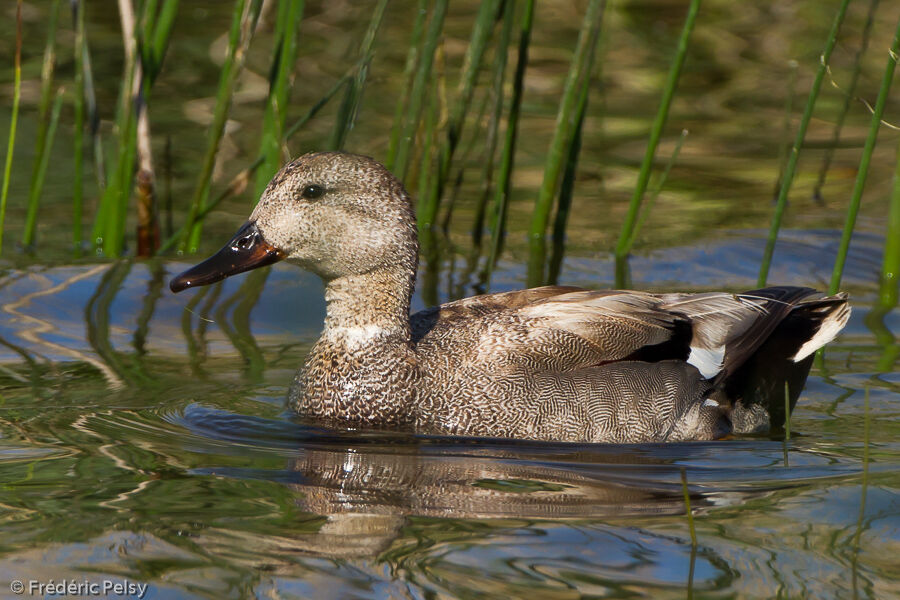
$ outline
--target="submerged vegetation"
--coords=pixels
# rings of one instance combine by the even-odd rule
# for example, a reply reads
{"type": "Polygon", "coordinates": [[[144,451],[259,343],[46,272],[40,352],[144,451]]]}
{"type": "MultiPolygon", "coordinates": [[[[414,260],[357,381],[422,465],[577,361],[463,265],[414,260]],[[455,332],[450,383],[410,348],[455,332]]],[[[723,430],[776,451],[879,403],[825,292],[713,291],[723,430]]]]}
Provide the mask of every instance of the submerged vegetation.
{"type": "MultiPolygon", "coordinates": [[[[90,50],[92,36],[84,15],[94,7],[79,0],[69,0],[69,20],[60,0],[54,0],[40,19],[46,34],[34,139],[17,138],[16,126],[21,84],[22,0],[17,1],[12,112],[0,202],[0,233],[11,226],[4,222],[10,180],[24,175],[11,168],[15,146],[30,144],[35,148],[19,247],[38,256],[48,248],[36,233],[44,215],[40,209],[54,137],[59,127],[72,131],[71,178],[72,250],[77,254],[91,250],[110,257],[196,252],[202,241],[203,222],[225,198],[250,190],[256,199],[276,170],[291,157],[290,140],[322,111],[333,119],[330,135],[313,149],[355,149],[351,139],[361,108],[365,105],[375,57],[384,42],[382,28],[385,19],[409,19],[401,89],[397,92],[393,124],[381,133],[389,142],[380,158],[415,192],[425,264],[439,260],[437,251],[446,244],[460,185],[476,163],[480,181],[472,227],[471,271],[480,273],[480,289],[488,289],[494,267],[503,252],[522,120],[527,118],[530,39],[545,26],[532,1],[518,3],[500,0],[478,3],[469,25],[470,35],[449,59],[447,26],[451,9],[447,0],[417,0],[413,14],[384,0],[372,3],[369,22],[342,75],[329,85],[304,77],[301,85],[325,91],[298,121],[289,121],[300,61],[316,60],[304,52],[304,15],[310,13],[303,0],[235,0],[223,45],[212,53],[223,57],[208,123],[205,146],[190,197],[163,206],[160,163],[171,177],[171,139],[153,139],[153,91],[171,61],[179,61],[179,26],[192,8],[176,0],[118,0],[123,61],[113,119],[104,122],[90,50]],[[268,72],[259,112],[258,158],[221,186],[222,144],[252,56],[253,70],[268,72]],[[85,203],[85,173],[90,167],[96,178],[85,203]],[[92,218],[88,240],[84,241],[84,217],[92,218]],[[162,210],[171,226],[160,232],[162,210]],[[63,54],[67,58],[63,74],[56,65],[63,54]],[[63,40],[73,40],[71,50],[62,51],[63,40]]],[[[573,7],[581,12],[579,32],[572,45],[564,82],[558,83],[559,107],[543,160],[541,183],[526,194],[535,198],[528,231],[528,285],[554,282],[559,278],[587,121],[603,118],[606,14],[622,7],[604,0],[587,0],[573,7]],[[547,257],[547,233],[552,233],[552,252],[547,257]]],[[[643,235],[652,235],[647,220],[688,133],[668,120],[685,64],[690,64],[694,25],[703,23],[705,9],[698,0],[685,3],[680,36],[670,42],[671,66],[658,91],[660,99],[617,239],[605,249],[616,258],[616,285],[629,285],[628,257],[643,235]],[[677,140],[666,168],[659,169],[658,146],[677,140]],[[649,203],[642,202],[654,175],[655,183],[649,203]]],[[[833,135],[813,194],[819,199],[855,92],[879,2],[870,0],[858,43],[849,88],[842,91],[831,68],[831,53],[846,34],[844,22],[851,1],[842,0],[834,6],[833,21],[818,62],[795,63],[791,73],[815,73],[790,152],[784,158],[758,283],[766,284],[799,158],[806,152],[808,130],[814,113],[834,122],[833,135]],[[844,95],[841,109],[830,116],[815,108],[822,89],[829,81],[844,95]]],[[[888,54],[888,64],[877,99],[870,105],[871,125],[862,153],[830,288],[838,289],[878,132],[891,124],[884,119],[898,47],[896,38],[888,54]]],[[[893,243],[885,246],[884,279],[889,287],[898,259],[893,243]]],[[[792,82],[787,104],[786,125],[791,123],[792,82]]]]}

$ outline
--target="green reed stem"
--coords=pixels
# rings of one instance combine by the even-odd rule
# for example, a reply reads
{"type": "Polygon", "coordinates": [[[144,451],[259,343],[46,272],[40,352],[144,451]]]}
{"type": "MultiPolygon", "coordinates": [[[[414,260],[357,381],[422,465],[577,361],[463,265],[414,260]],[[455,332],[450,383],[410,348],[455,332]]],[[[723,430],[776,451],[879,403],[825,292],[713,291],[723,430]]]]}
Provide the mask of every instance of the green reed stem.
{"type": "Polygon", "coordinates": [[[260,145],[260,155],[264,157],[263,162],[257,170],[253,197],[258,198],[272,177],[283,164],[283,134],[290,97],[293,76],[298,50],[298,33],[304,10],[304,0],[281,0],[278,5],[278,13],[276,21],[275,48],[272,58],[268,93],[263,120],[263,128],[260,145]]]}
{"type": "Polygon", "coordinates": [[[151,87],[161,69],[164,57],[168,47],[172,29],[177,15],[179,0],[165,0],[157,13],[155,0],[147,2],[144,11],[142,43],[140,48],[142,55],[141,59],[145,77],[151,87]]]}
{"type": "MultiPolygon", "coordinates": [[[[140,29],[140,38],[142,42],[137,49],[141,54],[141,62],[144,67],[148,66],[152,67],[152,49],[149,43],[153,36],[154,17],[158,8],[158,0],[144,0],[141,4],[141,9],[142,15],[138,26],[140,29]]],[[[144,74],[149,76],[149,72],[144,74]]]]}
{"type": "Polygon", "coordinates": [[[124,74],[121,81],[114,128],[117,138],[116,147],[101,198],[92,229],[92,238],[95,245],[102,248],[103,252],[110,256],[119,256],[124,249],[124,244],[127,210],[134,174],[135,158],[137,154],[137,114],[140,97],[138,90],[142,85],[137,53],[140,44],[137,36],[141,33],[129,2],[120,0],[120,11],[125,59],[124,74]]]}
{"type": "Polygon", "coordinates": [[[890,203],[888,225],[883,253],[883,258],[879,294],[879,305],[887,309],[897,306],[900,289],[900,145],[898,145],[896,156],[896,165],[893,180],[893,185],[890,203]]]}
{"type": "MultiPolygon", "coordinates": [[[[553,251],[551,255],[547,283],[555,284],[558,279],[563,259],[565,235],[574,192],[574,186],[582,142],[583,124],[586,116],[593,68],[598,47],[602,22],[602,17],[592,26],[585,72],[582,78],[579,93],[574,126],[569,144],[559,193],[558,206],[553,226],[553,251]]],[[[540,270],[543,274],[543,264],[540,270]]]]}
{"type": "Polygon", "coordinates": [[[396,104],[387,157],[384,164],[389,170],[393,170],[408,109],[410,98],[410,92],[415,77],[421,42],[427,15],[427,0],[419,0],[416,9],[416,17],[414,22],[403,74],[404,87],[396,104]]]}
{"type": "Polygon", "coordinates": [[[690,497],[685,468],[681,466],[680,471],[683,495],[688,523],[692,547],[697,547],[697,539],[694,521],[691,506],[690,497]]]}
{"type": "Polygon", "coordinates": [[[511,187],[511,177],[514,165],[515,149],[517,138],[525,71],[528,63],[528,54],[534,18],[535,0],[528,0],[525,6],[521,24],[516,67],[514,76],[511,102],[507,121],[497,186],[494,202],[494,213],[490,253],[485,267],[483,279],[488,290],[493,270],[499,256],[504,235],[511,187]]]}
{"type": "Polygon", "coordinates": [[[22,19],[21,15],[22,5],[22,0],[17,0],[16,17],[16,39],[14,63],[14,89],[13,102],[4,173],[2,188],[0,192],[0,250],[2,250],[2,242],[6,208],[9,186],[16,131],[21,90],[21,59],[22,37],[22,19]]]}
{"type": "Polygon", "coordinates": [[[546,284],[556,285],[561,269],[563,260],[565,241],[565,235],[573,196],[575,179],[582,142],[583,124],[586,112],[588,92],[588,81],[585,81],[584,89],[577,113],[575,130],[569,149],[566,161],[559,195],[558,206],[553,226],[553,244],[546,284]]]}
{"type": "Polygon", "coordinates": [[[127,204],[132,186],[134,170],[134,161],[136,153],[136,128],[137,120],[133,109],[129,109],[125,115],[121,128],[118,151],[118,161],[113,172],[115,183],[106,187],[106,207],[103,233],[101,237],[104,254],[114,257],[119,256],[124,248],[124,240],[125,222],[127,215],[127,204]]]}
{"type": "Polygon", "coordinates": [[[24,247],[29,248],[33,243],[37,210],[43,183],[43,176],[46,172],[46,168],[41,169],[41,164],[47,151],[47,142],[51,110],[52,88],[56,59],[55,47],[56,43],[56,34],[60,4],[59,0],[54,0],[50,8],[47,39],[44,52],[41,75],[41,89],[38,118],[38,132],[35,144],[35,153],[32,169],[29,191],[26,225],[23,231],[22,242],[24,247]]]}
{"type": "Polygon", "coordinates": [[[417,219],[417,224],[420,234],[427,231],[430,233],[430,228],[425,225],[421,215],[426,212],[427,192],[430,186],[430,181],[433,176],[431,167],[434,161],[434,151],[435,131],[439,117],[440,105],[440,94],[436,77],[432,82],[423,128],[422,137],[421,164],[419,172],[418,191],[418,199],[416,211],[417,219]]]}
{"type": "Polygon", "coordinates": [[[656,181],[650,191],[648,198],[642,210],[632,233],[632,237],[629,241],[629,248],[633,246],[643,227],[648,219],[654,205],[658,198],[671,170],[676,162],[682,147],[689,133],[688,129],[683,129],[670,157],[661,175],[656,181]]]}
{"type": "Polygon", "coordinates": [[[879,0],[870,0],[869,8],[863,30],[861,34],[861,44],[854,57],[853,69],[850,82],[844,91],[844,101],[834,125],[831,141],[826,147],[822,165],[819,172],[818,180],[814,189],[813,198],[820,202],[822,201],[822,190],[838,143],[845,118],[854,99],[862,64],[862,59],[868,48],[869,40],[879,0]]]}
{"type": "Polygon", "coordinates": [[[34,244],[37,220],[37,211],[42,188],[49,163],[50,154],[58,123],[64,96],[64,88],[59,88],[52,109],[48,128],[46,134],[46,142],[42,145],[38,163],[37,170],[33,179],[36,188],[30,194],[22,242],[24,248],[29,248],[34,244]]]}
{"type": "MultiPolygon", "coordinates": [[[[448,199],[447,206],[441,221],[440,227],[445,236],[448,232],[456,203],[464,178],[466,166],[470,164],[469,159],[478,142],[483,142],[484,156],[490,156],[490,160],[482,164],[482,171],[487,174],[487,180],[481,182],[484,192],[478,196],[476,203],[479,208],[483,212],[483,205],[492,186],[493,168],[493,162],[498,134],[494,121],[489,121],[487,132],[479,129],[469,136],[468,142],[462,150],[458,160],[459,164],[448,199]]],[[[485,122],[490,98],[490,94],[485,94],[482,98],[476,114],[472,121],[478,127],[485,122]]],[[[483,224],[483,214],[481,218],[483,224]]]]}
{"type": "Polygon", "coordinates": [[[429,25],[427,29],[421,54],[411,88],[409,106],[397,146],[396,156],[394,162],[394,173],[401,181],[405,179],[408,168],[415,135],[418,129],[427,93],[427,86],[430,79],[434,55],[436,51],[448,5],[448,0],[436,0],[429,25]]]}
{"type": "Polygon", "coordinates": [[[84,15],[84,6],[80,0],[75,0],[72,5],[75,34],[74,59],[75,63],[74,132],[74,165],[73,188],[73,222],[72,226],[73,246],[77,255],[81,252],[82,240],[83,194],[83,169],[85,106],[84,15]]]}
{"type": "Polygon", "coordinates": [[[785,381],[784,391],[785,413],[784,429],[785,431],[785,439],[789,441],[791,436],[791,417],[790,394],[789,385],[787,381],[785,381]]]}
{"type": "Polygon", "coordinates": [[[819,66],[802,116],[799,125],[783,177],[760,269],[758,280],[758,287],[765,287],[778,234],[787,202],[787,197],[792,184],[800,152],[819,92],[826,74],[832,51],[836,43],[838,32],[845,16],[850,0],[842,0],[828,36],[827,41],[819,62],[819,66]]]}
{"type": "Polygon", "coordinates": [[[172,135],[167,134],[163,152],[163,170],[164,192],[165,236],[171,236],[174,231],[172,203],[172,166],[173,162],[172,157],[172,135]]]}
{"type": "Polygon", "coordinates": [[[163,0],[162,6],[157,11],[157,0],[146,0],[144,4],[137,41],[136,52],[140,53],[140,78],[133,90],[137,105],[136,154],[136,197],[136,255],[142,257],[150,256],[158,249],[160,233],[157,202],[158,195],[155,170],[153,165],[149,113],[149,104],[150,91],[161,69],[178,9],[179,0],[163,0]]]}
{"type": "Polygon", "coordinates": [[[527,286],[535,286],[544,284],[544,267],[546,247],[545,236],[548,220],[564,169],[564,164],[574,168],[570,163],[573,138],[577,137],[576,130],[580,125],[576,113],[576,106],[583,91],[585,103],[595,49],[602,21],[602,14],[605,2],[595,0],[588,4],[576,46],[575,54],[564,86],[563,97],[557,117],[556,125],[545,165],[544,176],[533,214],[529,236],[529,258],[527,270],[527,286]]]}
{"type": "MultiPolygon", "coordinates": [[[[475,220],[472,231],[473,241],[476,248],[480,248],[484,230],[485,219],[488,202],[492,188],[495,165],[496,146],[499,136],[499,128],[503,113],[504,99],[503,89],[508,61],[508,49],[515,17],[515,6],[513,2],[505,2],[503,6],[502,24],[500,36],[495,48],[492,81],[490,93],[490,98],[494,101],[487,129],[485,147],[480,179],[482,190],[477,203],[475,220]]],[[[496,221],[496,212],[492,211],[495,223],[496,221]]]]}
{"type": "Polygon", "coordinates": [[[578,84],[582,74],[587,74],[588,60],[591,50],[591,35],[592,29],[599,26],[601,10],[605,3],[601,0],[591,0],[584,15],[573,58],[564,86],[551,144],[547,154],[542,184],[536,202],[529,233],[530,239],[544,239],[550,214],[567,154],[567,148],[572,138],[575,125],[574,113],[578,100],[580,88],[578,84]]]}
{"type": "MultiPolygon", "coordinates": [[[[126,55],[125,73],[120,88],[120,100],[116,120],[116,128],[118,132],[117,146],[106,187],[101,198],[100,206],[96,216],[92,236],[96,245],[101,245],[105,254],[112,257],[119,256],[124,247],[124,237],[127,203],[130,193],[134,170],[134,160],[136,153],[136,134],[137,124],[135,100],[133,96],[133,82],[136,75],[136,57],[126,55]]],[[[123,32],[126,37],[131,34],[123,32]]]]}
{"type": "Polygon", "coordinates": [[[631,248],[630,244],[643,197],[648,183],[655,154],[667,117],[685,59],[690,37],[699,11],[700,0],[692,0],[688,12],[679,40],[675,57],[669,70],[660,105],[651,129],[650,137],[640,169],[638,179],[620,235],[615,251],[616,257],[622,259],[628,254],[631,248]]]}
{"type": "Polygon", "coordinates": [[[6,165],[3,169],[3,188],[0,192],[0,251],[3,247],[3,226],[6,219],[6,199],[9,194],[9,179],[12,172],[12,157],[16,142],[16,125],[19,119],[19,98],[22,93],[22,0],[17,0],[16,5],[16,49],[13,86],[13,102],[12,115],[9,122],[9,138],[6,144],[6,165]]]}
{"type": "Polygon", "coordinates": [[[367,78],[369,67],[374,56],[373,45],[378,31],[381,25],[387,4],[387,0],[379,0],[374,10],[366,33],[360,47],[360,57],[355,75],[348,85],[335,121],[335,126],[328,147],[334,150],[342,150],[346,142],[346,138],[354,126],[357,116],[367,78]]]}
{"type": "Polygon", "coordinates": [[[96,97],[96,92],[93,80],[92,66],[86,28],[83,21],[83,14],[86,10],[84,3],[79,0],[80,14],[82,14],[82,44],[81,61],[83,77],[85,113],[89,127],[88,129],[91,141],[94,164],[93,168],[98,188],[101,192],[105,189],[107,180],[107,171],[105,163],[103,144],[100,134],[100,120],[96,97]]]}
{"type": "Polygon", "coordinates": [[[424,225],[426,218],[430,222],[434,221],[434,216],[423,215],[427,212],[427,195],[437,174],[434,167],[437,161],[437,149],[438,139],[447,123],[446,62],[442,39],[435,53],[432,78],[426,111],[426,121],[420,132],[421,148],[419,160],[418,181],[417,225],[422,253],[426,258],[425,263],[426,270],[422,282],[430,285],[423,286],[424,299],[429,306],[437,304],[437,287],[439,268],[434,268],[435,262],[440,260],[436,239],[431,228],[424,225]]]}
{"type": "Polygon", "coordinates": [[[423,209],[418,216],[420,229],[431,227],[435,219],[449,172],[452,159],[462,135],[463,129],[486,48],[491,35],[500,0],[487,0],[480,3],[478,12],[464,60],[462,72],[454,104],[450,114],[446,132],[446,138],[440,146],[437,172],[436,176],[430,178],[430,183],[425,200],[419,199],[423,209]]]}
{"type": "Polygon", "coordinates": [[[189,233],[183,239],[180,248],[182,252],[196,252],[202,229],[202,222],[198,220],[198,214],[206,203],[209,196],[212,174],[219,145],[222,139],[238,76],[241,71],[255,28],[262,4],[262,0],[236,0],[233,13],[226,58],[221,71],[213,119],[208,135],[207,148],[192,199],[190,212],[187,221],[189,233]]]}
{"type": "Polygon", "coordinates": [[[861,158],[836,260],[829,289],[830,294],[836,293],[839,288],[849,246],[858,213],[871,159],[891,85],[900,50],[900,19],[898,21],[892,46],[888,54],[888,59],[881,85],[870,122],[870,126],[861,158]]]}

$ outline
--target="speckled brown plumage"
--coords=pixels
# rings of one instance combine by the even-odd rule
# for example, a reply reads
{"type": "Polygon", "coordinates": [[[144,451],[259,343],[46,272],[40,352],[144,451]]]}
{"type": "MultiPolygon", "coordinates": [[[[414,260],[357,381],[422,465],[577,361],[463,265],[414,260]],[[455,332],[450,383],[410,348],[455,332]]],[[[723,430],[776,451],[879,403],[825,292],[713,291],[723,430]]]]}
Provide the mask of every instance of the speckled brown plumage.
{"type": "Polygon", "coordinates": [[[710,439],[732,432],[767,428],[771,406],[783,404],[784,382],[789,381],[794,402],[808,373],[812,351],[831,340],[848,320],[846,295],[827,297],[808,288],[778,287],[743,293],[661,294],[627,291],[590,291],[567,287],[548,287],[468,298],[408,316],[419,252],[410,198],[400,183],[381,165],[370,158],[340,153],[319,153],[302,156],[283,168],[266,189],[250,220],[267,244],[289,260],[321,276],[326,284],[327,315],[322,335],[312,349],[292,388],[289,401],[299,415],[318,422],[349,428],[394,428],[426,433],[565,441],[628,442],[710,439]],[[320,186],[324,194],[307,194],[309,186],[320,186]]]}

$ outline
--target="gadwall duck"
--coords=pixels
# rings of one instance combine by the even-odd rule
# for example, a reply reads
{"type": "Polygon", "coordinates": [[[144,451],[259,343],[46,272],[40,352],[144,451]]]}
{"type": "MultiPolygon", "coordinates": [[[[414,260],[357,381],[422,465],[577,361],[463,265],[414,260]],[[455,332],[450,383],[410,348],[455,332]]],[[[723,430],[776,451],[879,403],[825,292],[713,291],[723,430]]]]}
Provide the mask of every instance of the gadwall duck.
{"type": "Polygon", "coordinates": [[[467,298],[408,315],[419,256],[415,218],[408,192],[388,170],[370,157],[324,151],[305,155],[284,166],[266,188],[249,220],[220,252],[171,280],[174,293],[285,259],[319,275],[324,280],[327,309],[323,333],[310,352],[291,389],[289,401],[300,416],[322,424],[347,428],[408,430],[418,433],[560,441],[631,443],[712,439],[782,425],[786,388],[792,407],[804,385],[815,351],[834,338],[850,317],[845,293],[829,297],[806,287],[771,287],[743,293],[654,294],[634,291],[596,291],[554,286],[467,298]]]}

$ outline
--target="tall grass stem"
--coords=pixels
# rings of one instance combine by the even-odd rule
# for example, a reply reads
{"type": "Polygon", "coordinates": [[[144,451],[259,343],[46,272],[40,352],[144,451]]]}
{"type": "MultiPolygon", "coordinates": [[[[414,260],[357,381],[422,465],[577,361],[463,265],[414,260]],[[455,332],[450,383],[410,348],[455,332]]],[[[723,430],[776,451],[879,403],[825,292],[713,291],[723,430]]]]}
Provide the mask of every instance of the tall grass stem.
{"type": "Polygon", "coordinates": [[[505,96],[504,91],[508,61],[508,49],[515,20],[515,4],[511,2],[504,2],[503,9],[501,31],[495,47],[492,69],[492,80],[489,97],[492,103],[491,115],[488,123],[480,178],[481,190],[476,207],[475,220],[472,231],[474,246],[480,251],[484,229],[486,212],[493,185],[496,149],[503,113],[505,96]]]}
{"type": "Polygon", "coordinates": [[[0,190],[0,250],[2,250],[3,231],[5,223],[5,217],[12,165],[21,92],[21,60],[22,38],[22,0],[17,0],[16,11],[16,39],[15,44],[13,101],[4,172],[3,184],[0,190]]]}
{"type": "Polygon", "coordinates": [[[83,180],[84,166],[83,162],[84,148],[85,102],[85,63],[84,59],[85,49],[84,33],[85,29],[84,5],[82,0],[73,0],[72,5],[75,34],[74,57],[75,64],[74,121],[74,154],[72,236],[73,248],[77,256],[82,251],[82,242],[83,192],[84,191],[83,180]]]}
{"type": "MultiPolygon", "coordinates": [[[[591,77],[587,74],[582,81],[576,112],[574,131],[569,144],[559,195],[558,206],[554,220],[552,237],[553,245],[546,282],[553,285],[557,282],[562,266],[565,247],[565,239],[569,216],[574,194],[574,186],[582,143],[583,127],[587,110],[590,87],[591,77]]],[[[587,65],[589,74],[594,61],[593,51],[587,65]]],[[[591,42],[591,48],[596,48],[596,42],[591,42]]]]}
{"type": "Polygon", "coordinates": [[[546,282],[555,285],[561,270],[565,246],[565,235],[574,194],[574,186],[582,143],[583,127],[586,116],[592,79],[592,73],[598,48],[603,19],[599,18],[591,29],[584,75],[581,79],[573,129],[569,143],[559,193],[558,205],[553,225],[553,245],[546,282]]]}
{"type": "Polygon", "coordinates": [[[504,143],[500,161],[500,168],[494,203],[494,213],[490,251],[482,278],[488,291],[493,270],[499,257],[504,236],[509,197],[511,192],[511,178],[513,170],[525,73],[528,62],[528,56],[534,17],[535,0],[527,0],[522,17],[518,47],[516,69],[514,75],[512,94],[504,138],[504,143]]]}
{"type": "Polygon", "coordinates": [[[304,0],[279,0],[276,20],[275,45],[271,63],[268,94],[266,100],[259,154],[265,158],[257,170],[253,196],[259,197],[271,178],[278,170],[283,162],[283,133],[293,80],[294,71],[298,50],[299,25],[302,19],[305,5],[304,0]]]}
{"type": "Polygon", "coordinates": [[[786,206],[788,194],[792,184],[800,152],[829,63],[832,52],[836,44],[838,33],[845,17],[850,0],[842,0],[831,27],[807,101],[784,172],[761,264],[757,283],[759,287],[764,287],[767,281],[775,246],[786,206]]]}
{"type": "Polygon", "coordinates": [[[812,197],[819,202],[823,202],[822,191],[833,157],[836,148],[838,144],[845,119],[851,104],[855,98],[855,93],[861,71],[862,59],[868,48],[869,40],[877,9],[880,0],[870,0],[868,12],[861,36],[860,46],[853,58],[853,68],[850,81],[844,91],[844,101],[835,121],[831,141],[826,147],[823,161],[812,197]]]}
{"type": "Polygon", "coordinates": [[[859,166],[833,271],[829,289],[830,294],[836,293],[839,288],[854,227],[859,210],[871,160],[884,112],[900,51],[900,18],[897,26],[879,91],[870,121],[870,125],[859,166]]]}
{"type": "Polygon", "coordinates": [[[36,188],[30,194],[22,242],[26,249],[31,248],[35,241],[35,235],[37,223],[38,205],[48,166],[52,147],[64,98],[64,89],[60,88],[57,92],[52,108],[45,142],[41,148],[37,170],[33,179],[33,184],[36,188]]]}
{"type": "Polygon", "coordinates": [[[784,427],[785,433],[785,440],[789,441],[791,437],[791,417],[790,394],[789,385],[787,381],[785,381],[784,390],[784,399],[785,407],[784,405],[785,415],[784,427]]]}
{"type": "Polygon", "coordinates": [[[355,75],[348,84],[335,121],[335,127],[328,145],[332,150],[343,150],[347,137],[355,124],[367,79],[369,67],[374,56],[373,44],[381,25],[387,4],[387,0],[379,0],[374,9],[366,33],[360,46],[359,59],[355,75]]]}
{"type": "Polygon", "coordinates": [[[889,209],[888,226],[885,238],[879,294],[879,305],[886,309],[891,309],[897,306],[900,289],[900,144],[898,144],[896,156],[896,163],[889,209]]]}
{"type": "Polygon", "coordinates": [[[598,27],[601,19],[602,8],[606,3],[602,0],[590,0],[584,14],[573,57],[564,86],[551,143],[547,153],[542,183],[536,201],[529,233],[531,239],[543,239],[546,233],[549,217],[557,192],[567,153],[566,151],[572,138],[576,124],[575,113],[580,91],[579,83],[582,75],[587,76],[588,58],[591,52],[592,30],[598,27]]]}
{"type": "Polygon", "coordinates": [[[687,481],[686,470],[683,466],[680,469],[680,475],[687,519],[688,523],[692,547],[697,547],[697,539],[690,499],[690,495],[687,481]]]}
{"type": "Polygon", "coordinates": [[[92,148],[93,160],[93,168],[98,188],[101,192],[106,188],[107,172],[104,155],[103,145],[100,133],[100,118],[97,104],[93,73],[86,28],[84,24],[84,14],[86,10],[86,3],[82,0],[78,0],[82,18],[81,28],[82,32],[82,43],[81,62],[82,66],[85,109],[92,148]]]}
{"type": "Polygon", "coordinates": [[[235,0],[226,58],[221,71],[213,118],[209,131],[206,151],[192,198],[190,212],[187,219],[188,231],[181,244],[180,251],[185,252],[196,252],[201,233],[201,222],[197,217],[209,198],[210,185],[219,145],[224,134],[227,118],[234,95],[234,89],[252,39],[263,0],[235,0]]]}
{"type": "Polygon", "coordinates": [[[633,247],[641,231],[646,223],[659,196],[668,178],[670,172],[677,160],[683,145],[689,133],[688,129],[683,129],[679,138],[661,175],[659,176],[650,190],[648,198],[645,203],[633,230],[631,238],[629,241],[629,248],[633,247]]]}
{"type": "Polygon", "coordinates": [[[421,162],[418,176],[417,224],[421,237],[424,230],[430,232],[430,227],[426,226],[422,216],[426,211],[427,195],[431,179],[437,175],[432,170],[434,159],[434,146],[440,111],[440,95],[438,78],[434,78],[431,83],[421,137],[422,141],[421,162]]]}
{"type": "MultiPolygon", "coordinates": [[[[457,199],[465,176],[466,167],[470,164],[469,159],[478,141],[483,143],[483,156],[490,156],[490,159],[482,163],[482,172],[487,174],[487,181],[481,181],[481,188],[486,191],[479,194],[476,203],[476,212],[480,211],[480,217],[483,226],[483,210],[484,204],[492,188],[494,163],[498,133],[497,127],[498,123],[491,118],[488,122],[486,131],[479,129],[471,134],[459,157],[456,176],[453,180],[453,185],[447,198],[447,204],[440,224],[442,232],[446,235],[449,229],[457,199]]],[[[484,124],[492,94],[488,93],[483,95],[478,109],[472,121],[477,126],[484,124]]]]}
{"type": "Polygon", "coordinates": [[[418,0],[415,18],[403,73],[404,88],[396,104],[387,156],[384,164],[388,169],[393,171],[410,100],[410,93],[416,74],[416,69],[419,59],[421,42],[428,13],[427,6],[428,0],[418,0]]]}
{"type": "Polygon", "coordinates": [[[425,36],[421,53],[410,93],[410,100],[398,142],[396,154],[394,161],[394,173],[401,181],[405,180],[411,157],[415,135],[419,128],[420,121],[428,91],[428,84],[430,80],[434,56],[437,48],[448,6],[448,0],[436,0],[425,36]]]}
{"type": "Polygon", "coordinates": [[[496,17],[499,0],[487,0],[480,3],[474,26],[464,59],[462,72],[446,129],[446,137],[440,145],[438,153],[437,175],[431,177],[424,202],[420,201],[424,209],[419,217],[420,228],[430,228],[434,222],[456,149],[459,143],[486,48],[491,35],[496,17]]]}
{"type": "Polygon", "coordinates": [[[164,0],[162,6],[159,11],[155,10],[155,3],[147,2],[144,6],[143,33],[141,37],[141,61],[148,84],[152,85],[159,73],[168,47],[172,29],[175,23],[179,4],[179,0],[164,0]]]}
{"type": "Polygon", "coordinates": [[[674,94],[686,56],[690,38],[700,8],[700,0],[691,0],[687,15],[680,36],[675,56],[669,70],[658,110],[651,128],[650,137],[640,169],[637,181],[619,237],[615,252],[616,257],[622,259],[630,252],[632,235],[646,188],[648,184],[655,154],[669,111],[674,94]]]}
{"type": "Polygon", "coordinates": [[[38,117],[38,132],[35,144],[35,152],[30,182],[26,222],[22,236],[22,246],[29,250],[33,244],[37,211],[41,193],[46,166],[42,169],[41,165],[48,150],[48,137],[50,126],[52,92],[56,59],[56,35],[60,4],[60,0],[53,0],[48,19],[48,28],[41,73],[41,87],[38,117]]]}

